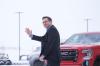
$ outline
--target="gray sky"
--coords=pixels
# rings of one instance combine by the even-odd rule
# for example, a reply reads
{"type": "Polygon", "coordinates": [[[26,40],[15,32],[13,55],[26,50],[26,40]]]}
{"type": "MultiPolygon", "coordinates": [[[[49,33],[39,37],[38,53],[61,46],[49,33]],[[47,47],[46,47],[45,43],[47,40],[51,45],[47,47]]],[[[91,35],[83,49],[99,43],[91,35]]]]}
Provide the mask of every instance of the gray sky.
{"type": "Polygon", "coordinates": [[[26,35],[24,31],[25,27],[30,27],[32,29],[33,33],[33,34],[41,36],[45,34],[46,30],[44,28],[42,24],[42,19],[41,21],[42,16],[48,16],[52,17],[53,21],[53,23],[58,29],[60,33],[61,39],[66,39],[71,35],[75,33],[84,32],[86,32],[86,21],[83,19],[88,18],[92,19],[89,22],[89,31],[91,32],[96,31],[100,31],[100,12],[100,0],[0,0],[0,46],[11,46],[18,47],[18,14],[15,13],[19,11],[25,12],[21,15],[21,47],[25,49],[29,49],[29,50],[35,47],[36,46],[40,45],[40,43],[36,41],[31,41],[29,37],[26,35]]]}

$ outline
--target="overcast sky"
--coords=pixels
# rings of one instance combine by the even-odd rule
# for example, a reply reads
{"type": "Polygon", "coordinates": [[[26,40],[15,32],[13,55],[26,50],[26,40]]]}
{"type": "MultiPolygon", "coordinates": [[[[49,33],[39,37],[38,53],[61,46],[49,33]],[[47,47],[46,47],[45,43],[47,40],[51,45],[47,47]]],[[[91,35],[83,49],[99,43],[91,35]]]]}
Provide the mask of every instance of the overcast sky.
{"type": "Polygon", "coordinates": [[[89,31],[92,32],[97,31],[95,32],[100,31],[100,0],[0,0],[0,46],[13,46],[18,48],[18,25],[18,14],[15,12],[20,12],[18,11],[25,12],[21,14],[21,48],[31,49],[35,47],[36,46],[40,45],[40,43],[36,41],[31,41],[29,37],[26,34],[24,29],[26,28],[24,27],[30,27],[32,29],[33,33],[33,34],[41,36],[45,34],[46,31],[42,24],[42,22],[41,18],[44,16],[48,16],[52,17],[53,21],[53,23],[57,28],[59,31],[61,38],[61,40],[65,40],[66,39],[71,35],[75,33],[84,32],[86,32],[86,23],[85,18],[87,18],[92,19],[89,22],[89,31]]]}

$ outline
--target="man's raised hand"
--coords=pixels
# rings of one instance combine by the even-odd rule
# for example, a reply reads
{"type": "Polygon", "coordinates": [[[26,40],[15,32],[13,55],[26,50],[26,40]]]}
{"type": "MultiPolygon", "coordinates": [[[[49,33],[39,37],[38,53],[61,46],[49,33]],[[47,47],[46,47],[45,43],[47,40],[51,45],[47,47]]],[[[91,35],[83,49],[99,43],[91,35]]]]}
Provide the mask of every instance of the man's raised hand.
{"type": "Polygon", "coordinates": [[[30,28],[25,28],[25,32],[30,36],[32,36],[32,30],[28,29],[30,28]]]}

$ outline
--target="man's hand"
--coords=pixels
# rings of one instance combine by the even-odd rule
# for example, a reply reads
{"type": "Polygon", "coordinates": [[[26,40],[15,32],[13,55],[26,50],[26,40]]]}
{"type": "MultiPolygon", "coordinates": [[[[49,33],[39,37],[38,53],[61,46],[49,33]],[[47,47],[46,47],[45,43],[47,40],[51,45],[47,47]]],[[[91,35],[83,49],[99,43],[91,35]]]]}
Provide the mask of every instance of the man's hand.
{"type": "Polygon", "coordinates": [[[44,61],[44,56],[42,54],[39,58],[40,61],[44,61]]]}
{"type": "Polygon", "coordinates": [[[47,65],[47,61],[48,60],[44,59],[44,55],[41,55],[39,58],[39,60],[43,62],[47,65]]]}
{"type": "Polygon", "coordinates": [[[32,36],[32,30],[31,30],[28,28],[26,28],[25,31],[29,36],[32,36]]]}

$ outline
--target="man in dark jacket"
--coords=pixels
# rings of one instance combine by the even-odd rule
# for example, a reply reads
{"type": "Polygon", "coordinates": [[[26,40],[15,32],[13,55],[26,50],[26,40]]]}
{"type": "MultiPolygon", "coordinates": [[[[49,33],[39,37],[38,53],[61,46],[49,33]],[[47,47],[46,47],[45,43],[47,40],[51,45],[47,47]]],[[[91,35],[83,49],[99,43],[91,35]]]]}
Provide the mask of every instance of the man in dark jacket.
{"type": "Polygon", "coordinates": [[[31,38],[33,40],[41,41],[42,45],[41,44],[42,47],[40,56],[39,60],[42,61],[44,61],[47,65],[48,66],[60,66],[60,38],[59,33],[55,26],[53,25],[52,24],[52,19],[50,17],[46,16],[45,16],[41,19],[43,20],[43,24],[44,26],[47,30],[46,34],[43,36],[37,36],[32,34],[32,30],[31,30],[28,28],[26,28],[26,32],[31,38]]]}

